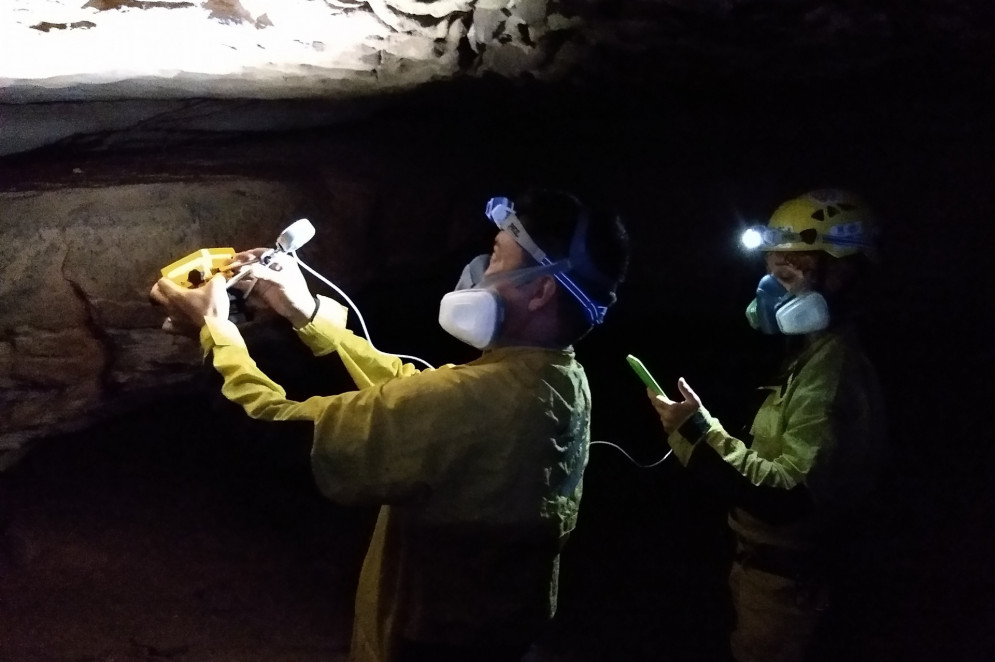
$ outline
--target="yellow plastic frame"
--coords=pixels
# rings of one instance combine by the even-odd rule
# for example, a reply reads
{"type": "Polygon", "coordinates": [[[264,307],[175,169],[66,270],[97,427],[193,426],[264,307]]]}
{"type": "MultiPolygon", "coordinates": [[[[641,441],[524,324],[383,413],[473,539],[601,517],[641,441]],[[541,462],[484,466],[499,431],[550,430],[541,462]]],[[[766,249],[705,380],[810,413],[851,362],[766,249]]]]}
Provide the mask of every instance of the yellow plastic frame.
{"type": "Polygon", "coordinates": [[[235,255],[234,249],[229,247],[222,248],[204,248],[194,252],[176,261],[161,269],[162,276],[186,288],[194,288],[200,285],[194,283],[189,279],[192,273],[199,271],[202,283],[207,281],[216,274],[220,272],[222,267],[229,262],[235,255]]]}

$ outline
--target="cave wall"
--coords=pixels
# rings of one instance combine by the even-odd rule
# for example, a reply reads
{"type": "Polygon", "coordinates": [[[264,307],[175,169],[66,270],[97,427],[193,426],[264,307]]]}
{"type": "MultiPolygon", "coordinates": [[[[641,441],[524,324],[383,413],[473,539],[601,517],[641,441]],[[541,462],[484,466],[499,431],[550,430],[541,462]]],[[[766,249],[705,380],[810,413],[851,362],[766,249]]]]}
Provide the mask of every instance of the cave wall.
{"type": "Polygon", "coordinates": [[[108,391],[133,393],[176,380],[176,372],[195,364],[199,358],[193,348],[175,338],[167,338],[155,330],[161,316],[148,304],[147,291],[164,262],[201,247],[227,245],[228,237],[261,235],[260,219],[287,217],[293,194],[284,187],[263,182],[231,181],[214,183],[140,184],[101,188],[73,188],[20,194],[5,199],[0,216],[4,229],[0,302],[4,312],[2,385],[5,414],[0,441],[7,448],[18,448],[19,441],[84,419],[105,403],[108,391]]]}

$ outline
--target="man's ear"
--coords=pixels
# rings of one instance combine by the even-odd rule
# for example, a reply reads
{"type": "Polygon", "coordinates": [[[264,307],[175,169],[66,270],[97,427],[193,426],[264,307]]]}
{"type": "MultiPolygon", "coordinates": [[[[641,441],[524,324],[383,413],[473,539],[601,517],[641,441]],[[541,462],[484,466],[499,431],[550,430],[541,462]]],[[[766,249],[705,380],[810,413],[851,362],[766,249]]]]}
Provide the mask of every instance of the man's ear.
{"type": "Polygon", "coordinates": [[[528,303],[528,311],[534,312],[546,306],[552,301],[556,294],[558,285],[554,277],[546,275],[536,280],[534,284],[534,289],[528,303]]]}

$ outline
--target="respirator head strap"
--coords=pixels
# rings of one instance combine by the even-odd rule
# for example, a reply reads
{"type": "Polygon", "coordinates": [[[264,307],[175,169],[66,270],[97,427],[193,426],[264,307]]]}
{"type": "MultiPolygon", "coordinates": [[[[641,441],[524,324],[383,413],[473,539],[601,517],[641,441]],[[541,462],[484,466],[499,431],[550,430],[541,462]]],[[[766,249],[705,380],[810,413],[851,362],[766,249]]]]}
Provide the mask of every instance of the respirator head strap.
{"type": "MultiPolygon", "coordinates": [[[[586,215],[581,219],[571,241],[570,254],[568,259],[554,263],[530,236],[515,213],[513,204],[508,197],[493,197],[485,205],[485,215],[502,230],[509,232],[520,246],[541,266],[551,266],[560,265],[559,269],[551,272],[554,277],[581,305],[589,322],[593,324],[601,324],[609,307],[595,302],[566,272],[575,270],[578,264],[586,264],[585,239],[587,223],[586,215]]],[[[598,272],[589,269],[582,272],[587,277],[589,271],[598,272]]],[[[603,280],[599,273],[598,277],[603,280]]]]}

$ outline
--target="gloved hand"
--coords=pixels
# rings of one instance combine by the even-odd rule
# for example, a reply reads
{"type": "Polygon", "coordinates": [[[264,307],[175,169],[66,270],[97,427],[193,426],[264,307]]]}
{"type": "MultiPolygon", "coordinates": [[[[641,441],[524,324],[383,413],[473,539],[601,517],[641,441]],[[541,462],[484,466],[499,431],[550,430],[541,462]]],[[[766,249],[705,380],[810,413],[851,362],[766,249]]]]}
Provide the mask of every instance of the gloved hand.
{"type": "Polygon", "coordinates": [[[702,407],[701,400],[691,388],[684,378],[679,378],[678,387],[685,400],[678,402],[670,399],[666,394],[658,395],[650,389],[646,389],[651,402],[659,417],[666,433],[669,435],[676,430],[702,407]]]}
{"type": "Polygon", "coordinates": [[[205,286],[194,289],[184,288],[167,278],[161,278],[153,287],[150,293],[150,298],[165,308],[169,316],[163,326],[164,331],[185,335],[196,335],[209,317],[224,319],[228,318],[230,304],[226,287],[226,278],[218,273],[205,286]]]}
{"type": "Polygon", "coordinates": [[[316,302],[296,261],[289,255],[279,252],[272,253],[267,266],[258,260],[271,249],[257,248],[236,254],[226,268],[237,273],[239,280],[233,287],[240,289],[247,298],[250,294],[256,296],[274,311],[287,319],[296,327],[305,326],[314,314],[316,302]],[[248,274],[242,275],[246,269],[248,274]]]}

